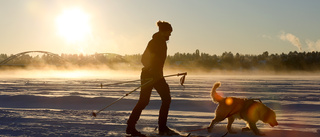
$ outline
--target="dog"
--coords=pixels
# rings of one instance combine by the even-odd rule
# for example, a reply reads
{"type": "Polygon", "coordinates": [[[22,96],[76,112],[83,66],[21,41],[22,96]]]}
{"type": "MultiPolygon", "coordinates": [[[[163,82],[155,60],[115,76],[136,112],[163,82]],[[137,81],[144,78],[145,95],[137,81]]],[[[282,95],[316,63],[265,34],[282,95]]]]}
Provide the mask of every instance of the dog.
{"type": "Polygon", "coordinates": [[[225,97],[225,98],[216,93],[216,89],[221,86],[221,82],[217,82],[213,85],[212,89],[211,94],[212,101],[215,103],[219,103],[215,111],[215,117],[210,124],[208,128],[208,132],[211,132],[214,125],[222,121],[226,118],[228,118],[228,122],[227,127],[228,132],[231,133],[235,134],[237,132],[232,131],[231,126],[235,119],[242,119],[246,121],[247,125],[247,127],[243,128],[242,131],[248,131],[252,130],[256,135],[261,135],[259,136],[266,135],[259,131],[256,125],[256,122],[260,120],[264,122],[265,123],[267,123],[272,127],[279,125],[276,119],[276,115],[274,111],[262,103],[258,102],[253,99],[247,99],[231,97],[225,97]]]}

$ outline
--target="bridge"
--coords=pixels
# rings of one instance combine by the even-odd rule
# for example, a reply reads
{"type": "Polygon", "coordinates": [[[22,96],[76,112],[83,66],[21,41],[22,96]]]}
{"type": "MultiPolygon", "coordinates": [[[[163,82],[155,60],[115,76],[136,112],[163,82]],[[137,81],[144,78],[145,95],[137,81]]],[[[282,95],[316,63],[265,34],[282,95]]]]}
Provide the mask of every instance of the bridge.
{"type": "Polygon", "coordinates": [[[66,60],[64,59],[57,54],[52,53],[47,51],[24,51],[26,52],[22,52],[11,56],[0,62],[0,66],[3,65],[1,66],[5,65],[10,66],[10,64],[6,64],[10,61],[13,60],[22,56],[29,53],[42,53],[47,55],[56,57],[64,61],[66,60]]]}

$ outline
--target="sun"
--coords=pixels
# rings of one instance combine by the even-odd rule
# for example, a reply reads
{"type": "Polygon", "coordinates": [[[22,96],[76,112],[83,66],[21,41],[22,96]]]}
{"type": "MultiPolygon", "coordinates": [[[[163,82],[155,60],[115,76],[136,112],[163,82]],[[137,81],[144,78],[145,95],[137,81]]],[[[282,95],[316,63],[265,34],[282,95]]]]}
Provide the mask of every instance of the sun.
{"type": "Polygon", "coordinates": [[[74,43],[82,41],[90,36],[91,32],[90,19],[89,15],[80,9],[78,8],[72,8],[74,9],[69,9],[64,11],[61,15],[56,18],[56,23],[58,31],[58,34],[67,40],[67,42],[72,43],[74,43]]]}

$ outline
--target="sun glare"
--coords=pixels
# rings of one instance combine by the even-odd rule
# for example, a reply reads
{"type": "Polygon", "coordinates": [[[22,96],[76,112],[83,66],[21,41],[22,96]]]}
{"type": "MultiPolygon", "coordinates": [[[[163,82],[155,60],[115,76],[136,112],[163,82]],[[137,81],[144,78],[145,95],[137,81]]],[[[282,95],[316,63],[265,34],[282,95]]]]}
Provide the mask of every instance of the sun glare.
{"type": "Polygon", "coordinates": [[[91,32],[90,22],[90,18],[89,15],[84,12],[80,9],[76,8],[72,8],[74,9],[69,9],[64,11],[61,15],[57,17],[56,22],[57,27],[59,35],[60,35],[66,39],[68,41],[66,42],[74,43],[82,41],[87,38],[88,38],[91,32]]]}
{"type": "Polygon", "coordinates": [[[228,105],[232,105],[233,103],[233,99],[229,97],[227,97],[225,101],[226,104],[228,105]]]}

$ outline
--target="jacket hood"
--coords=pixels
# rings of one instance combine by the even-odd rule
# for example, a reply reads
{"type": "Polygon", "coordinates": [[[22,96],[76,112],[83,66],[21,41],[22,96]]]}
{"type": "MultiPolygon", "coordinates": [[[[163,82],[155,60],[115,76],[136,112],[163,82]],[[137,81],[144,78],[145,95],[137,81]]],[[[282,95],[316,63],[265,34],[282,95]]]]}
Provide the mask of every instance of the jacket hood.
{"type": "Polygon", "coordinates": [[[152,38],[155,39],[160,40],[164,40],[165,42],[165,38],[158,32],[154,34],[153,34],[152,38]]]}

